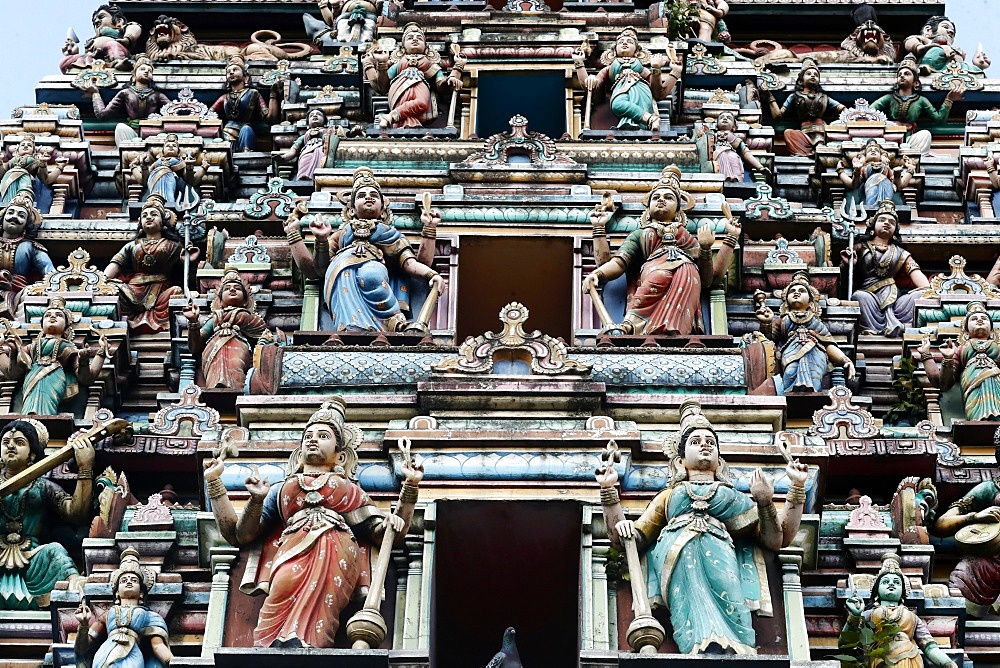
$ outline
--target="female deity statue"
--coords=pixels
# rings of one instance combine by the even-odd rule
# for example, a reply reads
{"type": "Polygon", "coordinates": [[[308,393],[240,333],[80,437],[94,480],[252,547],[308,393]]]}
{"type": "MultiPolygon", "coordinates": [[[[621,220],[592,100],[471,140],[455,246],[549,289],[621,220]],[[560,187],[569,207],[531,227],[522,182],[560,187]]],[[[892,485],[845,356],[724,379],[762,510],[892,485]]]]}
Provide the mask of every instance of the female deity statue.
{"type": "Polygon", "coordinates": [[[152,570],[140,566],[138,550],[127,546],[121,555],[119,568],[112,572],[109,582],[115,597],[114,605],[95,623],[91,624],[95,614],[83,599],[75,614],[80,624],[74,648],[79,666],[83,668],[165,668],[174,658],[169,646],[169,631],[164,618],[144,605],[144,600],[155,583],[156,575],[152,570]],[[103,643],[97,640],[104,637],[103,643]]]}
{"type": "Polygon", "coordinates": [[[183,252],[183,244],[174,227],[176,215],[165,206],[164,198],[156,192],[148,197],[141,210],[137,235],[113,257],[104,273],[108,279],[124,278],[119,282],[121,304],[128,316],[129,325],[134,333],[154,333],[166,329],[169,324],[169,299],[182,296],[183,290],[172,282],[170,275],[183,252]]]}
{"type": "Polygon", "coordinates": [[[916,292],[900,294],[899,278],[906,277],[916,290],[926,288],[930,283],[912,256],[903,246],[899,231],[898,214],[894,203],[890,200],[883,200],[879,205],[875,213],[869,220],[867,232],[854,248],[842,250],[842,260],[852,270],[856,269],[859,273],[861,288],[851,295],[851,299],[860,303],[860,320],[863,330],[892,337],[901,337],[903,328],[913,321],[916,292]]]}
{"type": "Polygon", "coordinates": [[[814,155],[817,146],[824,145],[826,137],[824,116],[831,114],[839,114],[846,109],[844,105],[827,95],[822,86],[819,66],[816,61],[810,58],[804,58],[795,85],[795,89],[786,99],[783,106],[779,108],[772,92],[768,90],[764,92],[773,120],[777,120],[790,117],[798,119],[801,123],[800,129],[789,128],[784,131],[785,142],[791,154],[809,156],[814,155]]]}
{"type": "Polygon", "coordinates": [[[299,447],[291,454],[287,478],[272,487],[255,475],[245,481],[251,498],[238,518],[220,477],[225,464],[217,459],[206,462],[205,476],[214,514],[222,536],[234,546],[246,546],[263,537],[262,551],[248,594],[267,594],[254,633],[254,645],[265,647],[333,647],[340,623],[340,613],[355,595],[364,596],[370,583],[370,545],[379,545],[388,526],[397,532],[398,543],[408,530],[423,473],[420,467],[406,458],[403,468],[404,479],[396,512],[385,516],[357,483],[358,447],[363,436],[359,428],[345,424],[345,403],[338,397],[325,403],[308,421],[299,447]]]}
{"type": "Polygon", "coordinates": [[[770,176],[772,171],[760,163],[747,146],[742,135],[736,133],[737,123],[735,114],[730,111],[723,111],[717,116],[714,132],[710,128],[707,132],[702,124],[696,131],[696,142],[701,160],[703,172],[713,172],[723,174],[726,180],[740,182],[747,180],[745,171],[747,167],[770,176]]]}
{"type": "MultiPolygon", "coordinates": [[[[685,210],[694,205],[690,195],[681,189],[679,167],[671,165],[663,170],[660,180],[643,200],[647,208],[642,215],[640,228],[631,232],[613,255],[584,279],[583,291],[592,293],[598,286],[625,274],[628,278],[627,303],[624,321],[614,327],[632,334],[653,334],[672,333],[684,335],[704,331],[701,314],[701,290],[721,277],[729,266],[741,227],[736,219],[727,219],[723,246],[713,261],[711,250],[715,237],[710,225],[701,226],[696,237],[687,232],[685,210]]],[[[599,257],[610,254],[604,229],[611,212],[595,210],[590,217],[594,228],[595,252],[599,257]]]]}
{"type": "Polygon", "coordinates": [[[103,334],[99,340],[99,348],[96,353],[89,348],[78,348],[73,337],[73,315],[65,306],[65,298],[56,296],[51,298],[41,319],[41,332],[30,344],[26,344],[16,335],[8,331],[0,345],[0,378],[10,380],[24,378],[21,390],[19,411],[23,414],[57,415],[64,401],[72,399],[79,393],[79,384],[88,384],[98,377],[106,359],[110,357],[109,344],[103,334]]]}
{"type": "Polygon", "coordinates": [[[901,165],[893,167],[891,156],[875,139],[869,139],[860,152],[856,154],[852,160],[852,170],[848,174],[846,161],[841,160],[837,168],[837,175],[843,184],[852,189],[845,196],[848,207],[853,203],[862,203],[869,209],[874,207],[884,200],[891,200],[898,205],[904,203],[898,191],[908,186],[912,179],[914,166],[910,157],[904,157],[901,165]]]}
{"type": "MultiPolygon", "coordinates": [[[[320,317],[320,329],[324,331],[400,331],[406,323],[405,311],[409,311],[409,291],[405,279],[407,275],[422,279],[439,292],[444,288],[444,280],[432,268],[418,261],[407,240],[392,224],[392,213],[370,168],[360,167],[355,170],[352,190],[339,195],[344,205],[342,213],[343,224],[336,232],[323,220],[313,220],[310,229],[316,241],[312,255],[301,238],[298,215],[294,213],[286,222],[285,229],[293,259],[307,276],[324,279],[322,298],[324,307],[320,317]]],[[[426,224],[432,214],[425,213],[420,217],[426,224]]]]}
{"type": "Polygon", "coordinates": [[[211,315],[203,326],[198,325],[200,309],[192,300],[183,312],[189,322],[188,335],[190,352],[197,358],[201,358],[201,370],[198,380],[199,385],[209,388],[243,389],[247,370],[252,365],[254,345],[261,340],[271,341],[272,337],[265,321],[256,311],[254,299],[239,273],[233,269],[224,274],[212,303],[211,315]]]}
{"type": "Polygon", "coordinates": [[[379,117],[378,123],[381,128],[419,128],[438,117],[436,92],[450,86],[457,92],[462,86],[462,75],[467,59],[459,54],[454,56],[451,72],[447,77],[441,65],[440,54],[428,47],[424,33],[416,23],[409,23],[404,27],[400,45],[391,55],[376,44],[362,60],[365,76],[378,93],[388,95],[390,112],[379,117]]]}
{"type": "Polygon", "coordinates": [[[307,129],[301,136],[297,138],[290,148],[279,156],[284,160],[292,161],[298,158],[295,180],[312,180],[316,169],[322,167],[333,167],[339,142],[346,135],[342,125],[335,128],[327,127],[328,119],[326,114],[321,108],[315,108],[309,111],[307,118],[307,129]]]}
{"type": "Polygon", "coordinates": [[[0,317],[14,318],[19,305],[21,292],[29,284],[42,278],[54,268],[46,249],[34,240],[42,223],[42,215],[35,207],[33,199],[28,192],[22,192],[11,200],[0,212],[2,223],[2,236],[0,236],[0,317]]]}
{"type": "Polygon", "coordinates": [[[634,29],[626,28],[617,36],[614,48],[603,53],[601,57],[602,68],[597,74],[588,75],[584,65],[585,55],[581,49],[572,55],[579,84],[590,90],[597,88],[610,90],[610,101],[612,113],[619,119],[618,128],[633,129],[640,126],[658,132],[660,120],[656,102],[670,94],[680,77],[681,67],[679,63],[670,62],[670,71],[663,75],[662,69],[667,60],[663,54],[650,54],[639,45],[638,36],[634,29]]]}
{"type": "Polygon", "coordinates": [[[750,498],[735,489],[727,464],[720,456],[718,436],[695,400],[682,403],[679,439],[665,444],[670,461],[668,486],[653,499],[637,521],[626,519],[615,486],[619,476],[610,463],[597,470],[605,521],[613,545],[621,550],[623,540],[635,540],[639,551],[646,551],[648,599],[653,606],[667,606],[679,651],[686,654],[722,652],[744,655],[757,654],[751,610],[768,617],[773,614],[767,589],[762,557],[753,545],[755,539],[767,550],[776,551],[789,544],[798,530],[806,499],[805,486],[809,467],[794,460],[785,469],[791,484],[780,518],[773,502],[773,484],[759,468],[750,479],[750,498]]]}
{"type": "Polygon", "coordinates": [[[963,392],[966,418],[970,420],[1000,420],[1000,338],[994,328],[990,315],[982,302],[971,302],[967,309],[957,347],[952,341],[947,341],[939,348],[944,358],[940,368],[931,356],[929,338],[925,338],[916,351],[923,362],[929,381],[945,392],[959,382],[963,392]]]}
{"type": "MultiPolygon", "coordinates": [[[[0,498],[0,520],[5,528],[0,533],[0,610],[35,610],[47,607],[49,595],[58,581],[69,580],[75,589],[82,578],[62,544],[42,542],[56,519],[78,524],[85,523],[91,503],[95,451],[88,440],[81,440],[75,451],[78,472],[74,495],[69,495],[56,483],[44,477],[38,477],[25,487],[0,498]]],[[[45,457],[45,449],[48,444],[48,432],[42,423],[32,419],[16,419],[6,424],[0,431],[0,460],[3,464],[0,481],[9,479],[45,457]]]]}
{"type": "Polygon", "coordinates": [[[820,319],[820,294],[810,283],[808,272],[797,272],[790,283],[782,292],[782,305],[777,319],[773,311],[762,302],[756,313],[763,334],[774,341],[779,349],[782,373],[783,393],[796,392],[821,392],[824,378],[830,369],[831,361],[843,367],[848,380],[853,379],[855,372],[854,366],[847,355],[837,346],[828,328],[820,319]]]}
{"type": "Polygon", "coordinates": [[[130,164],[132,182],[143,182],[143,171],[148,172],[145,179],[146,199],[155,194],[160,196],[166,204],[184,211],[192,209],[198,204],[200,197],[196,188],[204,178],[208,168],[207,155],[203,156],[203,164],[195,165],[195,159],[190,152],[182,157],[178,135],[169,132],[166,136],[158,156],[151,150],[130,164]],[[144,170],[144,164],[149,165],[144,170]]]}
{"type": "Polygon", "coordinates": [[[24,133],[21,137],[16,150],[9,160],[0,163],[0,205],[9,203],[18,193],[27,193],[42,204],[43,212],[48,210],[51,199],[47,187],[55,183],[67,162],[65,158],[57,158],[54,164],[49,165],[47,159],[40,157],[33,133],[24,133]]]}
{"type": "Polygon", "coordinates": [[[132,49],[136,47],[141,36],[142,28],[138,23],[128,21],[122,11],[115,4],[103,4],[91,14],[95,35],[85,42],[83,55],[79,53],[79,45],[72,37],[68,37],[63,49],[64,57],[60,64],[61,71],[65,74],[72,69],[86,70],[92,68],[95,60],[99,59],[109,63],[114,67],[122,67],[126,68],[132,49]]]}
{"type": "Polygon", "coordinates": [[[926,659],[932,665],[947,668],[956,668],[956,664],[939,648],[925,622],[905,605],[905,596],[911,592],[908,580],[901,570],[898,555],[886,554],[883,558],[883,564],[872,586],[872,605],[866,609],[862,598],[856,594],[847,599],[845,604],[848,612],[846,623],[842,630],[841,641],[842,647],[848,634],[858,634],[863,619],[877,628],[894,625],[900,629],[888,642],[888,652],[882,657],[865,657],[863,665],[873,668],[884,666],[894,668],[923,668],[926,659]]]}

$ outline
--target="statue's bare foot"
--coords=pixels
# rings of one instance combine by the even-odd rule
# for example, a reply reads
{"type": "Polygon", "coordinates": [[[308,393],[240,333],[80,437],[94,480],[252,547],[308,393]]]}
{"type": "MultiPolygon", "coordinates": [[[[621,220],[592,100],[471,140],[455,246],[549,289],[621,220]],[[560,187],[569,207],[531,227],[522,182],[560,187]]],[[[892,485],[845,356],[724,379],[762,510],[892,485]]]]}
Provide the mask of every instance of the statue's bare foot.
{"type": "Polygon", "coordinates": [[[392,126],[393,120],[392,113],[380,115],[379,120],[379,128],[388,128],[392,126]]]}

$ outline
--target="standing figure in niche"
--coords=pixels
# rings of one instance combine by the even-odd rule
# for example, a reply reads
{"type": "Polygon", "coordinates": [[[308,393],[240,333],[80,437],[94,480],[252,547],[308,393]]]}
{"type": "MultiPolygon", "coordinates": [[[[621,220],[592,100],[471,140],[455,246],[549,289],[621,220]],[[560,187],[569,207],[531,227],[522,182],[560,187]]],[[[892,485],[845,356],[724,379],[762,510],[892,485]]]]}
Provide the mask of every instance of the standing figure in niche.
{"type": "Polygon", "coordinates": [[[80,624],[74,648],[80,668],[165,668],[174,658],[169,646],[169,631],[164,618],[143,604],[157,577],[152,570],[140,566],[138,550],[128,546],[122,553],[119,568],[112,572],[109,582],[115,597],[114,605],[100,619],[93,623],[94,615],[86,601],[82,601],[75,614],[80,624]],[[103,637],[103,641],[98,646],[98,640],[103,637]]]}
{"type": "Polygon", "coordinates": [[[129,22],[116,4],[104,4],[92,13],[92,19],[95,35],[85,42],[83,55],[79,53],[79,46],[72,38],[68,38],[63,48],[65,56],[60,64],[61,71],[65,74],[72,69],[90,69],[98,58],[109,63],[114,67],[128,70],[128,61],[132,50],[138,44],[142,31],[141,26],[134,22],[129,22]]]}
{"type": "Polygon", "coordinates": [[[365,597],[371,579],[370,546],[380,544],[387,526],[393,527],[400,542],[408,530],[423,473],[420,466],[405,460],[402,470],[404,478],[396,513],[384,515],[357,483],[357,448],[363,437],[359,428],[345,424],[345,403],[338,397],[325,403],[308,421],[299,447],[291,453],[286,480],[271,487],[256,474],[245,481],[250,498],[238,519],[221,478],[225,466],[223,461],[209,460],[204,474],[214,514],[222,536],[233,546],[245,546],[263,538],[261,554],[247,594],[267,594],[254,633],[254,645],[264,647],[333,647],[340,623],[340,613],[355,596],[365,597]]]}
{"type": "Polygon", "coordinates": [[[760,163],[747,146],[742,135],[736,133],[737,123],[735,114],[730,111],[723,111],[717,116],[715,129],[707,131],[701,124],[696,132],[696,142],[702,162],[702,170],[725,175],[726,181],[743,182],[746,176],[745,169],[748,167],[767,176],[771,175],[771,170],[760,163]]]}
{"type": "Polygon", "coordinates": [[[658,132],[660,121],[656,101],[663,99],[673,90],[681,74],[681,64],[671,62],[669,71],[664,75],[662,68],[669,60],[662,54],[650,54],[639,45],[638,36],[633,28],[625,28],[616,39],[615,46],[602,54],[601,61],[604,66],[597,74],[588,75],[584,66],[585,54],[579,50],[572,55],[579,84],[590,90],[597,88],[610,90],[610,101],[612,113],[619,119],[618,128],[626,129],[645,128],[658,132]]]}
{"type": "Polygon", "coordinates": [[[198,320],[201,310],[192,300],[183,311],[189,322],[188,334],[189,348],[193,356],[201,359],[201,368],[197,384],[210,388],[243,389],[248,368],[252,366],[254,345],[262,339],[270,341],[272,337],[263,318],[257,313],[254,299],[238,271],[230,270],[224,274],[212,303],[211,315],[204,325],[199,327],[198,320]]]}
{"type": "Polygon", "coordinates": [[[146,183],[146,198],[152,195],[159,195],[167,205],[186,211],[194,208],[201,199],[195,187],[204,179],[208,168],[207,155],[203,157],[203,163],[196,166],[194,157],[189,153],[182,157],[178,135],[169,132],[166,136],[159,155],[155,157],[152,151],[132,163],[132,179],[136,182],[142,182],[142,160],[149,162],[146,183]]]}
{"type": "Polygon", "coordinates": [[[930,354],[930,341],[926,338],[917,349],[930,382],[945,392],[959,382],[963,393],[966,418],[970,420],[1000,420],[1000,340],[987,310],[982,302],[971,302],[968,307],[957,348],[952,341],[947,341],[939,348],[944,358],[940,368],[930,354]]]}
{"type": "Polygon", "coordinates": [[[108,279],[117,279],[122,276],[119,286],[122,307],[128,318],[130,329],[135,333],[155,333],[166,329],[169,324],[169,299],[184,295],[182,288],[174,284],[170,276],[183,251],[183,243],[174,227],[176,215],[166,207],[162,196],[155,193],[147,198],[140,213],[139,228],[135,237],[113,257],[104,273],[108,279]]]}
{"type": "Polygon", "coordinates": [[[869,139],[860,152],[856,154],[852,160],[852,170],[848,174],[846,162],[841,160],[837,168],[837,174],[842,183],[849,188],[854,188],[845,195],[848,204],[863,203],[866,208],[871,209],[884,200],[891,200],[898,205],[904,203],[899,191],[908,186],[912,180],[914,167],[911,158],[905,157],[902,165],[893,167],[890,154],[874,139],[869,139]]]}
{"type": "Polygon", "coordinates": [[[908,54],[917,60],[923,73],[928,74],[945,71],[952,62],[958,63],[961,70],[980,74],[991,65],[990,60],[985,53],[979,51],[975,54],[971,65],[965,62],[965,51],[953,45],[957,29],[954,24],[946,15],[929,17],[919,34],[909,36],[903,43],[904,48],[908,54]]]}
{"type": "Polygon", "coordinates": [[[21,193],[13,198],[0,212],[2,223],[2,236],[0,236],[0,317],[15,318],[20,301],[21,292],[28,284],[41,279],[54,268],[46,249],[35,240],[42,223],[42,215],[35,207],[30,193],[21,193]]]}
{"type": "Polygon", "coordinates": [[[888,654],[878,658],[869,658],[863,665],[878,668],[885,666],[895,668],[924,668],[926,659],[932,665],[944,668],[957,668],[955,663],[939,648],[925,622],[905,605],[905,598],[910,589],[908,580],[901,570],[898,555],[888,554],[883,557],[883,565],[872,586],[872,606],[865,609],[863,599],[856,595],[851,596],[845,603],[848,613],[847,620],[842,632],[857,632],[863,619],[878,627],[888,624],[895,624],[901,630],[888,641],[888,654]]]}
{"type": "Polygon", "coordinates": [[[917,62],[910,56],[906,56],[899,64],[897,70],[897,80],[892,92],[877,99],[870,107],[886,114],[889,119],[907,126],[909,133],[908,143],[923,154],[929,151],[932,139],[930,131],[926,130],[916,131],[917,121],[924,115],[934,122],[943,122],[947,120],[954,102],[960,101],[964,95],[964,86],[949,91],[940,108],[936,110],[930,101],[919,93],[921,86],[917,62]]]}
{"type": "MultiPolygon", "coordinates": [[[[16,149],[10,159],[0,163],[0,204],[9,203],[18,193],[27,193],[33,196],[36,202],[44,198],[52,201],[47,187],[55,183],[67,162],[64,157],[57,159],[54,164],[48,164],[48,160],[43,158],[36,146],[34,133],[23,133],[16,149]]],[[[43,210],[48,211],[48,204],[44,204],[43,210]]]]}
{"type": "Polygon", "coordinates": [[[848,380],[854,379],[855,371],[854,366],[847,355],[838,347],[829,329],[820,319],[820,293],[810,284],[808,272],[797,272],[790,283],[782,292],[782,306],[777,319],[770,308],[762,304],[755,312],[763,334],[776,343],[781,364],[783,392],[821,392],[824,378],[831,367],[831,362],[843,367],[848,380]]]}
{"type": "Polygon", "coordinates": [[[115,133],[116,145],[138,139],[139,122],[158,112],[171,101],[162,91],[154,87],[152,61],[144,56],[136,59],[130,85],[117,92],[109,104],[105,105],[96,84],[91,79],[88,87],[82,92],[92,100],[95,117],[100,120],[105,120],[125,117],[127,121],[116,126],[115,133]]]}
{"type": "Polygon", "coordinates": [[[759,468],[750,476],[750,497],[736,490],[727,464],[720,456],[719,437],[695,400],[682,403],[679,438],[664,445],[670,459],[668,485],[653,499],[637,521],[626,519],[615,485],[619,477],[611,463],[597,470],[605,521],[613,546],[622,550],[622,541],[634,539],[639,552],[646,551],[646,579],[648,596],[652,607],[667,607],[679,651],[686,654],[717,653],[756,655],[756,640],[751,618],[751,610],[765,617],[774,615],[767,589],[763,557],[754,544],[774,552],[791,543],[798,529],[806,500],[805,487],[809,467],[796,461],[788,463],[785,471],[791,483],[780,518],[773,502],[773,484],[759,468]]]}
{"type": "MultiPolygon", "coordinates": [[[[326,221],[316,220],[309,226],[316,242],[312,255],[301,238],[298,215],[289,216],[285,229],[293,259],[308,277],[324,278],[322,298],[324,308],[320,316],[320,329],[326,331],[401,331],[406,323],[405,311],[410,311],[407,275],[427,281],[430,287],[442,291],[445,283],[438,273],[417,259],[408,241],[392,224],[392,214],[371,169],[360,167],[355,170],[353,189],[340,195],[344,204],[341,227],[334,232],[326,221]]],[[[420,219],[426,224],[432,216],[425,212],[420,219]]]]}
{"type": "Polygon", "coordinates": [[[308,112],[306,131],[294,141],[291,147],[279,156],[284,160],[293,162],[298,156],[295,180],[312,180],[316,169],[335,166],[336,153],[340,140],[346,135],[343,126],[329,127],[326,113],[321,108],[314,108],[308,112]]]}
{"type": "MultiPolygon", "coordinates": [[[[0,532],[0,610],[36,610],[48,607],[50,594],[58,581],[70,580],[71,588],[79,587],[81,578],[65,547],[58,543],[44,543],[48,529],[58,520],[79,524],[85,524],[92,499],[93,465],[96,453],[88,439],[79,442],[74,454],[78,470],[74,494],[68,494],[56,483],[45,477],[38,477],[25,487],[0,498],[0,521],[5,529],[0,532]]],[[[49,433],[42,423],[32,419],[15,419],[0,429],[0,481],[10,479],[44,458],[49,433]]]]}
{"type": "Polygon", "coordinates": [[[211,107],[225,122],[223,129],[224,137],[233,142],[233,152],[254,151],[256,143],[256,133],[253,126],[258,123],[274,124],[280,116],[282,82],[276,81],[271,87],[268,100],[265,102],[263,95],[253,87],[246,60],[240,55],[230,57],[226,69],[227,91],[211,107]]]}
{"type": "Polygon", "coordinates": [[[88,384],[99,376],[105,360],[110,357],[109,343],[103,335],[99,338],[99,348],[96,353],[89,348],[79,349],[73,339],[73,314],[65,307],[65,298],[52,296],[41,319],[41,333],[28,345],[9,331],[0,345],[0,378],[11,380],[23,377],[24,381],[20,393],[20,414],[57,415],[64,401],[72,399],[79,393],[79,383],[88,384]]]}
{"type": "Polygon", "coordinates": [[[904,328],[913,322],[915,300],[919,294],[915,292],[900,294],[899,278],[907,277],[916,289],[923,289],[929,285],[929,281],[911,255],[903,246],[899,231],[899,220],[895,205],[891,200],[883,200],[870,220],[866,233],[854,248],[842,250],[842,260],[847,264],[849,269],[858,271],[861,287],[850,297],[860,303],[860,321],[863,331],[894,337],[900,337],[904,328]]]}
{"type": "MultiPolygon", "coordinates": [[[[684,210],[694,205],[690,195],[681,189],[679,168],[674,164],[663,169],[661,178],[644,200],[647,209],[642,215],[640,228],[631,232],[608,261],[601,265],[584,279],[582,291],[587,292],[624,274],[628,276],[627,304],[623,322],[615,326],[630,334],[659,334],[668,333],[686,335],[704,331],[701,310],[701,294],[703,289],[722,277],[730,265],[741,227],[736,219],[727,219],[723,246],[713,261],[711,248],[716,236],[709,224],[699,227],[696,238],[686,230],[687,218],[684,210]]],[[[607,250],[607,242],[602,223],[593,219],[602,215],[595,211],[592,215],[592,225],[601,232],[595,236],[595,252],[600,244],[607,250]]]]}
{"type": "Polygon", "coordinates": [[[785,142],[791,155],[814,156],[817,146],[825,145],[826,136],[824,116],[835,114],[839,114],[846,109],[844,105],[827,95],[822,86],[820,70],[816,61],[807,57],[802,63],[802,67],[796,80],[795,89],[786,99],[783,105],[779,108],[772,92],[768,90],[764,92],[773,120],[792,118],[797,119],[802,123],[799,129],[788,128],[784,132],[785,142]]]}
{"type": "Polygon", "coordinates": [[[442,67],[440,54],[427,45],[426,37],[417,23],[409,23],[404,27],[400,45],[391,55],[376,44],[362,60],[365,76],[378,93],[388,95],[390,113],[379,116],[378,125],[383,128],[416,128],[423,127],[438,117],[436,92],[450,87],[456,91],[462,88],[462,73],[466,65],[466,58],[459,54],[454,56],[451,72],[447,75],[442,67]]]}

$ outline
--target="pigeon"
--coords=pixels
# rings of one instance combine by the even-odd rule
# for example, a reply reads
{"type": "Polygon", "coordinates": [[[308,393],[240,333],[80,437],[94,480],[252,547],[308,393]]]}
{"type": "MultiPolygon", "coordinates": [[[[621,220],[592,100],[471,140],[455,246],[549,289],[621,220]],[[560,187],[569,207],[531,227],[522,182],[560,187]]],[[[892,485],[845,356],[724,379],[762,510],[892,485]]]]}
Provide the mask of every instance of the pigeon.
{"type": "Polygon", "coordinates": [[[520,660],[515,641],[515,629],[509,626],[504,633],[501,650],[495,654],[491,661],[487,664],[486,668],[522,668],[522,664],[520,660]]]}

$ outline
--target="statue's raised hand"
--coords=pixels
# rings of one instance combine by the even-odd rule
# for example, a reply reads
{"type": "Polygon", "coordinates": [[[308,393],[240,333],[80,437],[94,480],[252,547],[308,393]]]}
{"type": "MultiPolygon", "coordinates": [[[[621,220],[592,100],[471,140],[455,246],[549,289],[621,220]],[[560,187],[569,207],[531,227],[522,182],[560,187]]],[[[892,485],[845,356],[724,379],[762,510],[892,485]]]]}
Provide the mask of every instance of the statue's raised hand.
{"type": "Polygon", "coordinates": [[[310,230],[317,241],[327,241],[332,233],[332,227],[324,220],[318,218],[314,218],[309,225],[310,230]]]}
{"type": "Polygon", "coordinates": [[[846,600],[845,605],[846,608],[851,615],[855,617],[860,617],[864,608],[864,600],[855,594],[846,600]]]}
{"type": "Polygon", "coordinates": [[[612,463],[608,462],[603,462],[595,471],[595,478],[601,488],[614,488],[619,479],[617,471],[612,463]]]}
{"type": "Polygon", "coordinates": [[[614,211],[605,209],[603,206],[599,205],[589,213],[589,218],[593,232],[602,232],[606,230],[606,227],[612,216],[614,211]]]}
{"type": "Polygon", "coordinates": [[[77,463],[78,469],[92,469],[96,456],[94,446],[89,438],[79,438],[81,439],[71,440],[70,444],[74,446],[74,457],[77,463]]]}
{"type": "Polygon", "coordinates": [[[865,162],[865,158],[864,154],[859,152],[854,157],[852,160],[852,166],[856,169],[860,169],[864,166],[865,162]]]}
{"type": "Polygon", "coordinates": [[[84,600],[81,600],[80,604],[76,609],[74,615],[81,625],[89,626],[93,617],[93,613],[91,609],[84,600]]]}
{"type": "Polygon", "coordinates": [[[758,468],[751,474],[749,484],[751,496],[758,505],[764,505],[770,502],[773,498],[774,489],[773,484],[768,476],[764,473],[762,469],[758,468]]]}
{"type": "Polygon", "coordinates": [[[956,345],[954,341],[949,339],[942,343],[939,349],[945,359],[953,359],[957,349],[956,345]]]}
{"type": "Polygon", "coordinates": [[[700,246],[704,249],[710,249],[715,241],[715,234],[713,228],[710,224],[707,223],[700,226],[697,231],[697,238],[700,246]]]}
{"type": "Polygon", "coordinates": [[[421,211],[420,218],[423,230],[429,231],[430,230],[436,230],[442,219],[440,211],[435,209],[421,211]]]}
{"type": "Polygon", "coordinates": [[[212,459],[207,459],[204,463],[203,475],[206,482],[219,479],[224,471],[225,467],[224,459],[214,458],[212,459]]]}
{"type": "Polygon", "coordinates": [[[920,361],[924,359],[929,359],[931,354],[931,344],[929,336],[923,336],[920,345],[911,353],[911,357],[916,361],[920,361]]]}
{"type": "Polygon", "coordinates": [[[791,485],[800,486],[804,486],[808,478],[808,465],[796,459],[787,464],[785,471],[791,485]]]}
{"type": "Polygon", "coordinates": [[[189,300],[181,312],[189,322],[191,324],[196,325],[200,314],[200,308],[193,300],[189,300]]]}
{"type": "Polygon", "coordinates": [[[251,465],[254,473],[245,480],[245,487],[252,497],[262,501],[269,492],[270,486],[259,473],[259,468],[255,465],[251,465]]]}
{"type": "Polygon", "coordinates": [[[578,49],[573,52],[571,56],[573,63],[575,67],[583,67],[585,63],[586,56],[582,49],[578,49]]]}
{"type": "Polygon", "coordinates": [[[651,68],[656,69],[661,69],[667,63],[667,59],[665,55],[660,53],[655,53],[651,55],[649,63],[651,68]]]}
{"type": "Polygon", "coordinates": [[[953,102],[961,101],[963,99],[966,88],[965,84],[959,81],[957,81],[945,97],[953,102]]]}
{"type": "Polygon", "coordinates": [[[405,483],[415,486],[419,485],[424,475],[424,469],[423,464],[419,457],[405,458],[401,467],[401,471],[403,475],[405,483]]]}
{"type": "Polygon", "coordinates": [[[762,305],[755,310],[755,316],[758,321],[763,324],[771,323],[774,318],[774,313],[772,309],[766,305],[762,305]]]}

